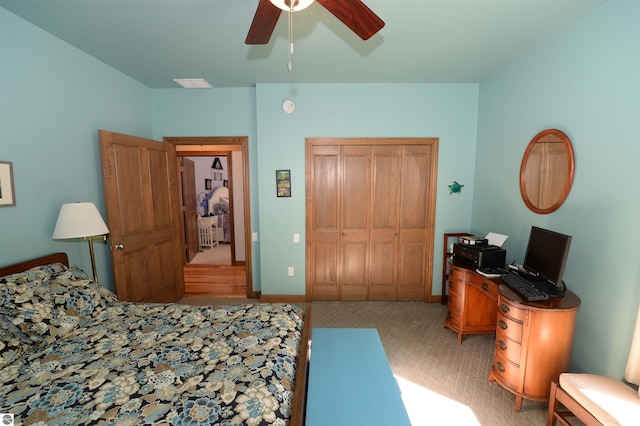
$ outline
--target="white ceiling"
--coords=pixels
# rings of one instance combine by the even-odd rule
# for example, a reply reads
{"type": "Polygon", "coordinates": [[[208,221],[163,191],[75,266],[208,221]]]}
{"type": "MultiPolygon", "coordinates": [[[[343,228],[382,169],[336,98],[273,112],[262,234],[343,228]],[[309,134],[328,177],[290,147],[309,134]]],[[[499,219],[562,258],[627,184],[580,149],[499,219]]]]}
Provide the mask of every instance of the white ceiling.
{"type": "Polygon", "coordinates": [[[363,0],[387,25],[368,41],[362,41],[319,4],[314,3],[309,8],[294,14],[294,40],[293,71],[287,71],[288,51],[287,13],[282,13],[269,44],[262,46],[246,46],[244,42],[259,0],[0,0],[1,6],[151,88],[178,88],[173,78],[204,78],[217,87],[246,87],[261,83],[474,83],[543,43],[608,0],[363,0]]]}

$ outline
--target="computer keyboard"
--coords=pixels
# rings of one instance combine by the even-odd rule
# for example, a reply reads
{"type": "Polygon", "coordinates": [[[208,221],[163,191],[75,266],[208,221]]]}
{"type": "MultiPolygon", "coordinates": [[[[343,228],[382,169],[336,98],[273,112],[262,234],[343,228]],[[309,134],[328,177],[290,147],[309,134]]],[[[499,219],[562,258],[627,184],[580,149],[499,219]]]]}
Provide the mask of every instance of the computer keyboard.
{"type": "Polygon", "coordinates": [[[547,300],[549,296],[518,275],[513,273],[509,273],[501,276],[501,280],[510,288],[519,294],[528,301],[536,301],[547,300]]]}

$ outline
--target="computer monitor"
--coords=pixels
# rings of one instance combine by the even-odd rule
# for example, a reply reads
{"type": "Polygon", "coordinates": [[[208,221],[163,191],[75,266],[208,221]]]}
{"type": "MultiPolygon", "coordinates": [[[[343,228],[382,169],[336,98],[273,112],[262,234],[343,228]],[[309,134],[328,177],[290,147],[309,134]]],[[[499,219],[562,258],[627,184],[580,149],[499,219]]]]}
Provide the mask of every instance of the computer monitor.
{"type": "Polygon", "coordinates": [[[523,266],[527,270],[539,274],[541,278],[546,280],[549,287],[554,286],[559,290],[565,288],[562,280],[569,251],[572,237],[567,235],[533,226],[532,226],[523,266]]]}

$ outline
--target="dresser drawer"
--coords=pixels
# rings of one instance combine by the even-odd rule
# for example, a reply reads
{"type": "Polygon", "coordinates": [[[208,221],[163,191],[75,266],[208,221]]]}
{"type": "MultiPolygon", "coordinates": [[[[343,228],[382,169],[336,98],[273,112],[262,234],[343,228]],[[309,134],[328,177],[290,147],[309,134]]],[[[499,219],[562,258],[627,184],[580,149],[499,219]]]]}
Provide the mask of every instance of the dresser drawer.
{"type": "Polygon", "coordinates": [[[449,273],[449,277],[454,280],[464,281],[467,277],[467,271],[464,269],[460,269],[456,267],[451,267],[449,273]]]}
{"type": "Polygon", "coordinates": [[[446,323],[456,329],[460,329],[462,326],[462,313],[460,312],[453,311],[449,308],[447,315],[446,323]]]}
{"type": "Polygon", "coordinates": [[[464,290],[464,282],[461,281],[453,277],[450,277],[448,281],[448,292],[449,294],[453,293],[458,294],[462,293],[464,290]]]}
{"type": "Polygon", "coordinates": [[[509,387],[516,389],[517,385],[520,381],[520,377],[521,373],[520,367],[512,363],[505,358],[500,355],[501,354],[496,353],[496,354],[492,370],[494,374],[501,383],[505,383],[509,387]]]}
{"type": "Polygon", "coordinates": [[[448,311],[452,314],[458,315],[461,316],[463,311],[463,303],[462,299],[454,297],[455,296],[449,295],[447,297],[447,305],[448,311]]]}
{"type": "Polygon", "coordinates": [[[523,328],[522,324],[509,318],[505,316],[500,312],[498,312],[497,319],[496,338],[505,338],[513,341],[518,343],[522,343],[522,338],[523,328]]]}
{"type": "Polygon", "coordinates": [[[458,312],[462,311],[463,307],[464,299],[464,284],[460,282],[453,281],[449,281],[449,288],[447,298],[447,303],[450,310],[455,310],[458,312]]]}
{"type": "Polygon", "coordinates": [[[522,345],[507,338],[502,333],[496,334],[496,353],[517,365],[520,365],[522,345]]]}
{"type": "Polygon", "coordinates": [[[523,323],[525,322],[528,312],[527,310],[517,307],[512,304],[507,302],[501,297],[498,302],[498,311],[505,316],[523,323]]]}
{"type": "Polygon", "coordinates": [[[498,299],[499,291],[497,284],[489,279],[478,274],[474,274],[469,276],[469,282],[474,285],[478,288],[482,290],[486,295],[494,299],[498,299]]]}

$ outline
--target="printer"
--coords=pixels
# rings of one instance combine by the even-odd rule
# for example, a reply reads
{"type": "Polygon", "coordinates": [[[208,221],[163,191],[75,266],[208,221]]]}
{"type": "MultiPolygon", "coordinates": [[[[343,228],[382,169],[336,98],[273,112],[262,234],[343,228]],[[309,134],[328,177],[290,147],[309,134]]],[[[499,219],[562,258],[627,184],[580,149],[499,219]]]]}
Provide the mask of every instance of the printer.
{"type": "Polygon", "coordinates": [[[506,256],[506,251],[499,246],[491,245],[471,245],[459,243],[455,243],[453,249],[454,259],[465,263],[475,268],[502,268],[505,266],[506,256]]]}

